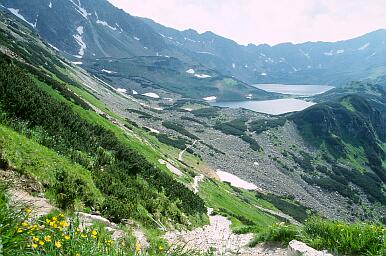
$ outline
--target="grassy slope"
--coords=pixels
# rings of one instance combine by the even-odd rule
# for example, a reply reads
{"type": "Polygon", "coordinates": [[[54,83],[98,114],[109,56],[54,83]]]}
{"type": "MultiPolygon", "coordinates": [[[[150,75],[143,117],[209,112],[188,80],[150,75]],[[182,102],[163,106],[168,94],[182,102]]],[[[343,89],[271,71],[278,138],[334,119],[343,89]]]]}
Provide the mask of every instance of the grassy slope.
{"type": "Polygon", "coordinates": [[[0,125],[0,148],[2,153],[2,157],[7,160],[11,167],[24,174],[34,177],[43,184],[46,184],[52,186],[56,182],[55,175],[59,170],[63,170],[71,176],[83,180],[86,185],[89,192],[101,202],[103,198],[100,192],[96,187],[92,179],[90,172],[81,166],[73,163],[69,160],[53,151],[25,137],[2,125],[0,125]]]}
{"type": "Polygon", "coordinates": [[[277,222],[278,220],[274,217],[262,212],[252,205],[255,205],[275,209],[273,205],[266,201],[258,199],[248,194],[250,192],[243,192],[242,199],[236,196],[232,188],[227,184],[207,179],[200,184],[200,195],[206,202],[206,203],[216,211],[229,216],[232,222],[232,229],[236,230],[248,224],[242,222],[243,218],[255,224],[249,223],[252,225],[267,226],[277,222]],[[248,202],[245,200],[248,199],[248,202]]]}

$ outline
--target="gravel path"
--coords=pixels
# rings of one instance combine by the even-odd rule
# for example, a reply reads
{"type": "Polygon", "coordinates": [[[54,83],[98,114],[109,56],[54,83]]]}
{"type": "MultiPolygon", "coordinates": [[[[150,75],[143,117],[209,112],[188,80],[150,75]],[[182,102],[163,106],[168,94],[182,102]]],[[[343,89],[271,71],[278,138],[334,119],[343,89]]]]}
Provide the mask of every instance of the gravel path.
{"type": "Polygon", "coordinates": [[[198,141],[199,140],[195,140],[192,144],[188,146],[183,150],[179,153],[178,159],[179,161],[183,161],[183,156],[184,152],[195,145],[198,141]]]}
{"type": "Polygon", "coordinates": [[[216,255],[240,255],[244,256],[261,255],[265,255],[282,256],[287,255],[287,250],[282,248],[278,248],[274,246],[264,245],[266,244],[259,245],[253,248],[249,248],[248,245],[249,241],[253,238],[253,234],[240,234],[240,235],[232,233],[230,226],[231,222],[225,217],[218,215],[214,216],[209,216],[210,224],[203,227],[195,229],[191,231],[174,231],[168,232],[163,236],[172,246],[181,246],[189,250],[198,250],[205,252],[210,250],[214,250],[216,255]]]}

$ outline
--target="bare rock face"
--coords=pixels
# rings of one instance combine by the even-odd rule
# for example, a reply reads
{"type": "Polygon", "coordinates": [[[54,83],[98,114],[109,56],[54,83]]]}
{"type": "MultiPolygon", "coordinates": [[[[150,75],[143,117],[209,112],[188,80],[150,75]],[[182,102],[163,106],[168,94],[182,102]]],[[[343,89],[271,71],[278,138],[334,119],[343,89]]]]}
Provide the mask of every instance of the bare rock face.
{"type": "Polygon", "coordinates": [[[304,243],[296,240],[292,240],[289,244],[288,249],[287,256],[333,256],[333,255],[323,251],[318,251],[310,247],[304,243]]]}

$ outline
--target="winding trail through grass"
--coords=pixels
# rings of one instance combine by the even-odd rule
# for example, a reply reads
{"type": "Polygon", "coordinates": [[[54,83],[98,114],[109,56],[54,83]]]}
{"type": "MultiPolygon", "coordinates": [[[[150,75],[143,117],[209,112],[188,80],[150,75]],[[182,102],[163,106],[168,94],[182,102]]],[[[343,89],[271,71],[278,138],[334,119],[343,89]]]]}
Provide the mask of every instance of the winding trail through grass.
{"type": "Polygon", "coordinates": [[[183,150],[179,153],[178,159],[179,161],[183,161],[183,155],[186,151],[187,150],[195,145],[198,141],[199,140],[195,140],[192,144],[188,146],[183,150]]]}

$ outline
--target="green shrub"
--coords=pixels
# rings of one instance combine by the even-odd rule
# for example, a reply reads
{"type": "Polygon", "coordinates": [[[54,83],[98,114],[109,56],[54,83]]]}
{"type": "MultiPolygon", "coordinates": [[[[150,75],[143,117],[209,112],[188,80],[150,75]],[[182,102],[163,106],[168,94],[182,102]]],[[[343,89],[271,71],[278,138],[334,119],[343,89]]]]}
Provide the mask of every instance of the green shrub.
{"type": "Polygon", "coordinates": [[[194,139],[198,140],[199,138],[188,131],[184,128],[181,124],[170,121],[164,121],[162,124],[163,126],[167,128],[175,131],[192,139],[194,139]]]}
{"type": "Polygon", "coordinates": [[[286,119],[284,118],[279,118],[277,119],[262,119],[250,122],[249,125],[249,130],[252,131],[256,132],[258,134],[263,132],[264,131],[281,126],[282,126],[286,123],[286,119]]]}
{"type": "Polygon", "coordinates": [[[361,223],[349,224],[344,222],[325,220],[317,217],[313,217],[305,222],[303,229],[303,240],[311,246],[317,249],[325,249],[339,254],[352,255],[386,255],[386,229],[381,226],[371,224],[361,223]]]}
{"type": "Polygon", "coordinates": [[[252,240],[249,244],[249,246],[253,247],[262,242],[279,242],[283,244],[283,245],[287,245],[291,240],[298,239],[299,235],[299,229],[297,226],[285,224],[283,221],[282,223],[274,224],[273,225],[263,229],[263,230],[256,234],[252,240]]]}
{"type": "Polygon", "coordinates": [[[283,223],[273,225],[259,231],[249,245],[254,246],[259,243],[273,241],[285,244],[294,239],[302,241],[314,248],[320,250],[327,250],[337,255],[350,255],[354,256],[361,255],[386,255],[386,228],[379,225],[364,223],[348,223],[341,221],[326,220],[319,217],[312,217],[305,222],[304,226],[287,225],[283,223]]]}
{"type": "Polygon", "coordinates": [[[203,108],[195,110],[194,109],[191,113],[197,117],[200,117],[213,118],[218,116],[219,108],[211,107],[207,107],[209,108],[203,108]]]}

